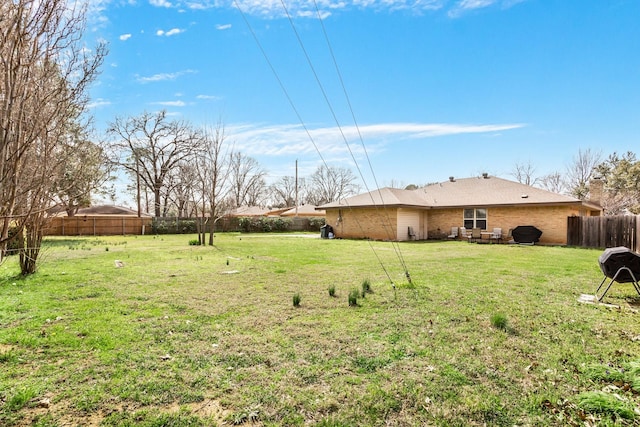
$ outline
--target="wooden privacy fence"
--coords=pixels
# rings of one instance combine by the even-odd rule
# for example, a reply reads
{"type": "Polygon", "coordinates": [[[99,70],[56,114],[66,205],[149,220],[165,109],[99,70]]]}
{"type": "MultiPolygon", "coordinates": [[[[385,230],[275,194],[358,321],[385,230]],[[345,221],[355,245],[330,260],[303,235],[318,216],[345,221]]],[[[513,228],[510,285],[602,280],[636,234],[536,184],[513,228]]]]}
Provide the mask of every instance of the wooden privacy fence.
{"type": "Polygon", "coordinates": [[[89,235],[93,236],[102,235],[134,235],[151,234],[152,228],[152,218],[121,215],[105,215],[101,216],[88,216],[56,217],[52,218],[45,229],[45,234],[52,236],[85,236],[89,235]]]}
{"type": "Polygon", "coordinates": [[[567,236],[567,245],[591,248],[607,248],[620,246],[624,246],[636,252],[640,252],[640,216],[634,215],[626,216],[568,217],[567,236]]]}

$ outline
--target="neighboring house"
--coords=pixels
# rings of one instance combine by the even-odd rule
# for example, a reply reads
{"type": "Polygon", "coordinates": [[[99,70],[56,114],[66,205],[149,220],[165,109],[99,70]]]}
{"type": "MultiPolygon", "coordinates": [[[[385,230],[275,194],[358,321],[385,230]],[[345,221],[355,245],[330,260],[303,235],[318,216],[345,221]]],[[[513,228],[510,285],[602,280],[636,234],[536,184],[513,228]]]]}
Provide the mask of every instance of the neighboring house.
{"type": "Polygon", "coordinates": [[[281,213],[280,216],[285,217],[321,217],[325,216],[325,211],[318,209],[313,205],[303,205],[296,208],[295,207],[281,213]]]}
{"type": "Polygon", "coordinates": [[[86,208],[82,208],[73,216],[69,217],[64,209],[52,215],[45,229],[45,234],[50,235],[70,236],[73,235],[126,235],[130,234],[137,235],[143,234],[151,232],[152,224],[152,216],[146,213],[142,213],[140,219],[137,215],[137,211],[121,206],[102,205],[86,208]]]}
{"type": "Polygon", "coordinates": [[[321,206],[326,212],[326,223],[332,226],[336,237],[343,238],[363,238],[400,241],[447,237],[453,227],[465,227],[470,230],[475,227],[488,231],[500,227],[506,240],[510,230],[520,225],[532,225],[543,231],[540,243],[555,244],[567,244],[567,216],[601,216],[603,209],[596,201],[585,201],[484,174],[480,177],[457,179],[451,178],[447,181],[430,185],[414,190],[384,188],[321,206]]]}
{"type": "MultiPolygon", "coordinates": [[[[85,208],[80,208],[74,216],[97,216],[108,215],[131,216],[137,216],[137,211],[126,207],[110,205],[101,205],[85,208]]],[[[151,217],[151,215],[143,212],[140,216],[147,217],[151,217]]],[[[66,215],[66,212],[63,212],[63,215],[66,215]]]]}
{"type": "Polygon", "coordinates": [[[241,206],[229,212],[227,216],[236,217],[246,217],[261,216],[265,216],[269,215],[270,210],[268,209],[256,206],[241,206]]]}
{"type": "Polygon", "coordinates": [[[296,208],[284,207],[286,208],[265,208],[254,206],[242,206],[230,212],[227,216],[234,217],[257,217],[261,216],[268,217],[276,217],[280,216],[285,217],[293,217],[297,216],[304,217],[319,217],[325,214],[323,210],[317,210],[315,206],[311,205],[302,205],[297,208],[297,214],[296,212],[296,208]]]}

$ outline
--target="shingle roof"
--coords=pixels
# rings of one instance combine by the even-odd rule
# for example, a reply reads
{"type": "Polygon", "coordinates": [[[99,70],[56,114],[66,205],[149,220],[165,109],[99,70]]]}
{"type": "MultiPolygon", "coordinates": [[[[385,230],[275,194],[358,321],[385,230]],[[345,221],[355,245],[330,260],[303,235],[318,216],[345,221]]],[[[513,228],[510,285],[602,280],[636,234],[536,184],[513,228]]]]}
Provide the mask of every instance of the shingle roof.
{"type": "Polygon", "coordinates": [[[312,215],[321,216],[325,214],[324,210],[316,209],[316,206],[312,205],[301,205],[296,209],[295,207],[288,210],[282,213],[281,212],[281,216],[293,216],[297,214],[300,215],[307,216],[312,215]]]}
{"type": "Polygon", "coordinates": [[[401,206],[426,207],[426,201],[422,195],[416,191],[385,187],[381,189],[358,195],[349,198],[323,205],[317,208],[328,209],[326,208],[344,207],[385,206],[401,206]]]}
{"type": "Polygon", "coordinates": [[[229,216],[264,216],[271,212],[267,209],[257,206],[241,206],[229,213],[229,216]]]}
{"type": "Polygon", "coordinates": [[[547,204],[582,204],[593,205],[573,197],[555,193],[516,182],[491,176],[476,177],[450,180],[430,185],[414,190],[408,190],[385,188],[324,205],[319,208],[323,209],[340,207],[397,206],[433,208],[484,206],[524,205],[547,204]]]}
{"type": "Polygon", "coordinates": [[[452,180],[430,185],[413,191],[420,192],[426,203],[432,207],[484,206],[509,205],[554,204],[581,203],[579,199],[569,196],[559,194],[516,182],[491,176],[476,177],[452,180]]]}
{"type": "MultiPolygon", "coordinates": [[[[124,215],[137,216],[137,211],[126,207],[121,206],[107,205],[100,205],[86,208],[82,208],[77,211],[76,216],[90,216],[113,215],[117,215],[122,216],[124,215]]],[[[142,216],[151,216],[146,213],[142,213],[142,216]]]]}

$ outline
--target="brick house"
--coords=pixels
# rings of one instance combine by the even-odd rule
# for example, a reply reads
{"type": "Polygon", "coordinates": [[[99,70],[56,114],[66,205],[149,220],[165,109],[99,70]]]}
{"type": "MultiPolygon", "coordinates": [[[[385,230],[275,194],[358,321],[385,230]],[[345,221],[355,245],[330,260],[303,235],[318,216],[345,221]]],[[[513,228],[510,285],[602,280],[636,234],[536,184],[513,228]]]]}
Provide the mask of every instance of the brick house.
{"type": "Polygon", "coordinates": [[[490,231],[494,228],[501,228],[506,239],[509,230],[521,225],[532,225],[543,231],[540,244],[567,244],[567,216],[602,216],[603,209],[595,200],[585,201],[511,181],[483,174],[479,177],[456,179],[452,177],[447,181],[430,185],[414,190],[384,188],[317,207],[326,211],[326,223],[332,226],[336,237],[343,238],[364,238],[400,241],[446,238],[453,227],[480,228],[485,231],[490,231]]]}

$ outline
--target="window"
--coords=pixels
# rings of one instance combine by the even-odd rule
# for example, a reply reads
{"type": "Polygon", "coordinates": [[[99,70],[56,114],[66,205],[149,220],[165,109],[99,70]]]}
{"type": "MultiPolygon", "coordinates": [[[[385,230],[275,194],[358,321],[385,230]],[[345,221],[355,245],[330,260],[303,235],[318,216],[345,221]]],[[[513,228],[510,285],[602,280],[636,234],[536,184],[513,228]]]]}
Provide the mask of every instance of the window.
{"type": "Polygon", "coordinates": [[[485,230],[487,229],[487,208],[477,208],[473,209],[469,208],[464,210],[464,216],[463,220],[465,228],[469,229],[476,228],[476,227],[485,230]]]}

